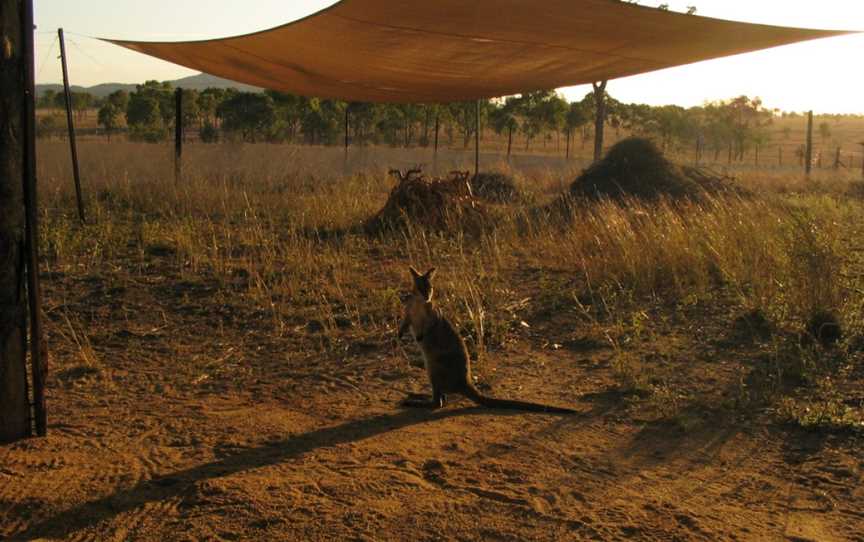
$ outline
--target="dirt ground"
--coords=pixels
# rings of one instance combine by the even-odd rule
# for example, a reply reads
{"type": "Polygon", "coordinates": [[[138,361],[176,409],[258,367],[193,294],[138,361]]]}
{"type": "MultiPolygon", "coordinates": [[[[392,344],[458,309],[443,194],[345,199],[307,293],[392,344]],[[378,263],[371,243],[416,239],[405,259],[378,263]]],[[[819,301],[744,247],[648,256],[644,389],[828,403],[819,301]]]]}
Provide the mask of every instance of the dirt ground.
{"type": "MultiPolygon", "coordinates": [[[[488,353],[477,371],[493,395],[573,406],[579,415],[550,415],[493,411],[459,401],[436,413],[399,408],[400,398],[426,389],[423,371],[409,366],[407,358],[420,355],[412,343],[396,343],[391,333],[369,334],[350,320],[325,341],[314,321],[302,322],[281,338],[269,333],[265,314],[227,296],[203,273],[193,276],[156,256],[136,273],[49,273],[45,280],[46,324],[52,352],[49,436],[0,447],[0,538],[7,540],[663,540],[864,540],[864,464],[860,437],[811,432],[775,424],[759,409],[749,415],[727,414],[695,406],[674,423],[660,421],[631,398],[616,391],[610,367],[613,353],[606,343],[565,313],[540,316],[505,348],[488,353]]],[[[666,366],[686,389],[731,398],[741,360],[755,356],[747,346],[728,346],[728,315],[703,307],[657,330],[663,344],[641,344],[644,359],[666,366]]]]}

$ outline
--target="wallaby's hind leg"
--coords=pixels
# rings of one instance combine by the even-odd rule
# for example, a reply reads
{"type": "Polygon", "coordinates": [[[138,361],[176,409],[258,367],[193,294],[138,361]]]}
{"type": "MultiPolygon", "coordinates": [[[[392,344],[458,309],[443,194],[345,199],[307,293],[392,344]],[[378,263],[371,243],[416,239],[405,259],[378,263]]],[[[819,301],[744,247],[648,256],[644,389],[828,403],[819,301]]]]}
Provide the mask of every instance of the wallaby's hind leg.
{"type": "Polygon", "coordinates": [[[401,402],[401,406],[415,408],[426,408],[437,409],[443,407],[446,399],[445,395],[433,387],[433,394],[431,402],[426,396],[417,394],[412,394],[401,402]]]}

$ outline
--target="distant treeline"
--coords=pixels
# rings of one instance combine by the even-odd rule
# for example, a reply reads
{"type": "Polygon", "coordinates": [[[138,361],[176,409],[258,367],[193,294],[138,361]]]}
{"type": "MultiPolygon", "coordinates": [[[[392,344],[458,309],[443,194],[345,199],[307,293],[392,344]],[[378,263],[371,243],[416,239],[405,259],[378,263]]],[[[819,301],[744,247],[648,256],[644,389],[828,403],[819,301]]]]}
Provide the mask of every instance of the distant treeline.
{"type": "MultiPolygon", "coordinates": [[[[383,144],[398,146],[429,146],[437,136],[443,145],[470,145],[475,129],[475,101],[445,104],[378,104],[303,97],[277,91],[243,92],[232,89],[209,88],[201,91],[183,89],[182,110],[184,129],[204,142],[224,140],[255,142],[288,142],[329,145],[342,144],[347,118],[349,139],[352,145],[383,144]]],[[[690,108],[621,103],[607,94],[606,125],[652,138],[664,148],[693,148],[694,142],[701,153],[713,152],[715,160],[723,152],[728,152],[730,159],[741,157],[751,148],[767,144],[771,136],[769,127],[776,116],[798,115],[766,108],[759,98],[740,97],[690,108]]],[[[527,151],[535,140],[546,141],[553,136],[592,138],[596,103],[593,92],[576,102],[569,102],[551,89],[504,98],[480,101],[481,131],[490,129],[507,139],[509,152],[514,136],[520,135],[527,151]]],[[[98,109],[98,124],[106,138],[124,130],[132,141],[160,142],[171,137],[175,120],[175,95],[171,84],[148,81],[131,93],[119,90],[102,99],[83,92],[72,92],[72,109],[80,115],[87,110],[98,109]]],[[[41,115],[39,128],[42,135],[49,135],[63,129],[62,116],[41,115]]],[[[64,108],[64,94],[48,90],[38,99],[40,108],[64,108]]]]}

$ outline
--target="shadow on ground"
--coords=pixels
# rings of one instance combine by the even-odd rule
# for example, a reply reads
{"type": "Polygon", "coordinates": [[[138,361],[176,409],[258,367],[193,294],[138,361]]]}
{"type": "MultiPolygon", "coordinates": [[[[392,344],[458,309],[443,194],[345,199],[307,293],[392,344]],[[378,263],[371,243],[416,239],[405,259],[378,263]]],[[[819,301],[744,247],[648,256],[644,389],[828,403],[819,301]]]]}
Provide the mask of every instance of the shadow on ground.
{"type": "MultiPolygon", "coordinates": [[[[60,536],[96,525],[115,516],[153,502],[181,496],[192,490],[196,483],[272,465],[295,458],[315,450],[364,440],[391,431],[419,424],[461,416],[490,413],[490,409],[475,407],[432,412],[420,409],[406,409],[395,413],[378,415],[370,418],[349,421],[336,426],[318,429],[293,437],[268,443],[262,446],[243,450],[216,461],[141,482],[128,489],[122,490],[97,500],[87,502],[32,525],[26,531],[16,534],[18,538],[25,539],[60,536]]],[[[496,415],[519,415],[518,411],[496,411],[496,415]]]]}

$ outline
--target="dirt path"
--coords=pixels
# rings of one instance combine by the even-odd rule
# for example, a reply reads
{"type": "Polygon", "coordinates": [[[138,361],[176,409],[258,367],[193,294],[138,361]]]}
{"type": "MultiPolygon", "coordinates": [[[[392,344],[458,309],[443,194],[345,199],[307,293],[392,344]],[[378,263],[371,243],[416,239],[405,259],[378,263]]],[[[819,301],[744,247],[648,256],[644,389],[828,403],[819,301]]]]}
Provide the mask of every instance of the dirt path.
{"type": "MultiPolygon", "coordinates": [[[[693,423],[660,423],[640,413],[641,404],[611,390],[610,351],[602,343],[573,335],[571,322],[554,321],[503,351],[489,355],[478,371],[496,395],[574,406],[581,414],[569,416],[498,412],[457,402],[435,413],[400,409],[397,402],[409,391],[424,391],[423,371],[409,367],[404,356],[417,354],[411,346],[395,349],[390,336],[370,336],[349,328],[339,349],[315,351],[305,329],[278,339],[258,323],[264,316],[216,296],[205,279],[193,284],[165,275],[151,278],[49,277],[47,321],[54,359],[49,401],[52,422],[49,436],[0,447],[0,540],[180,540],[864,540],[864,460],[857,440],[776,427],[759,414],[747,417],[699,415],[693,423]]],[[[661,336],[675,351],[661,358],[685,379],[699,375],[715,388],[728,376],[727,361],[736,354],[721,352],[674,321],[681,334],[661,336]]]]}
{"type": "MultiPolygon", "coordinates": [[[[88,393],[56,391],[51,396],[55,423],[50,437],[0,448],[0,533],[5,539],[128,540],[352,539],[357,540],[580,540],[863,540],[864,518],[861,454],[816,436],[806,438],[752,425],[708,426],[685,433],[665,426],[639,425],[621,415],[621,399],[613,394],[587,392],[574,402],[566,400],[580,381],[572,355],[564,353],[547,358],[548,373],[523,371],[521,396],[575,405],[583,414],[564,416],[493,412],[459,403],[435,414],[395,408],[401,394],[389,380],[399,360],[384,358],[362,388],[344,384],[348,377],[292,383],[309,391],[260,402],[250,393],[188,398],[178,393],[125,395],[120,387],[115,396],[98,398],[88,393]],[[545,376],[570,372],[572,379],[543,390],[545,376]]],[[[495,372],[517,375],[524,357],[511,354],[495,372]]],[[[504,381],[498,386],[500,395],[516,394],[504,381]]]]}

